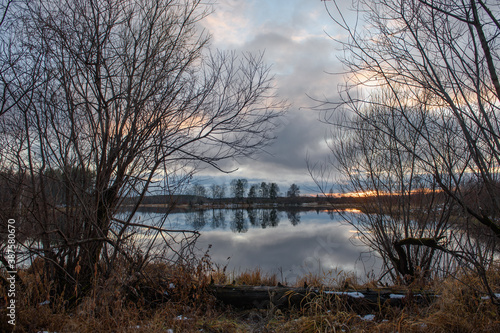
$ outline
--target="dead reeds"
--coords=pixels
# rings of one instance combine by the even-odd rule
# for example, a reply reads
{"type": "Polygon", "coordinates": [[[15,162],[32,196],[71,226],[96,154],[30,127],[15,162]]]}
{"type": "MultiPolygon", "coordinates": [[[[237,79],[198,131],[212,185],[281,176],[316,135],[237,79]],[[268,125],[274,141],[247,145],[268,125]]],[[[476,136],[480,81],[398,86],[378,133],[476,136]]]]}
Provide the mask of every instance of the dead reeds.
{"type": "MultiPolygon", "coordinates": [[[[91,291],[72,306],[63,295],[54,295],[50,281],[45,281],[36,261],[31,268],[18,271],[23,282],[18,299],[18,320],[14,332],[48,331],[53,332],[195,332],[391,332],[494,332],[500,330],[500,317],[498,309],[484,294],[470,287],[477,283],[477,277],[466,275],[433,281],[425,287],[440,295],[430,304],[421,304],[412,300],[411,295],[419,291],[407,286],[407,297],[398,307],[384,304],[366,309],[356,308],[350,305],[342,294],[314,293],[306,294],[301,305],[288,308],[278,308],[271,305],[265,309],[235,309],[218,302],[209,291],[211,283],[232,283],[251,286],[270,285],[274,286],[279,282],[277,276],[265,272],[261,269],[247,270],[239,274],[227,273],[225,268],[212,265],[207,254],[194,265],[170,265],[160,262],[150,262],[138,275],[128,275],[125,262],[108,278],[97,277],[91,291]]],[[[298,286],[305,284],[319,288],[337,288],[341,291],[345,285],[360,290],[373,287],[373,282],[361,284],[349,272],[334,276],[306,275],[297,281],[298,286]]],[[[2,319],[0,329],[7,332],[13,329],[2,319]]],[[[493,279],[499,275],[496,269],[489,272],[493,279]]],[[[3,305],[0,316],[5,317],[3,305]]],[[[0,296],[5,296],[3,288],[0,296]]]]}

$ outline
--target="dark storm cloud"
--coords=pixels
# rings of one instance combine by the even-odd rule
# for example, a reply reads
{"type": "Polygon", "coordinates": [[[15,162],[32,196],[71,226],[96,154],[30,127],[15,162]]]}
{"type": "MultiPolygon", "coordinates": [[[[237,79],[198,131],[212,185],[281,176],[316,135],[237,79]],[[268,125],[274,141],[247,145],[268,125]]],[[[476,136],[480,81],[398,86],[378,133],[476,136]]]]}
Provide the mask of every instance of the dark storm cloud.
{"type": "MultiPolygon", "coordinates": [[[[324,141],[330,129],[318,120],[321,115],[311,109],[323,100],[338,100],[337,88],[343,77],[328,74],[325,72],[341,72],[341,67],[337,57],[336,45],[324,31],[333,26],[322,4],[300,1],[244,1],[240,7],[233,1],[222,1],[208,27],[214,35],[214,46],[253,52],[264,52],[265,61],[271,66],[271,72],[274,76],[276,91],[280,98],[287,100],[290,106],[287,116],[283,119],[283,125],[276,132],[277,139],[261,154],[251,160],[227,161],[222,165],[227,169],[240,169],[231,176],[280,182],[311,182],[306,166],[306,155],[314,162],[325,159],[330,154],[324,141]]],[[[203,174],[213,176],[217,173],[206,170],[203,174]]]]}
{"type": "Polygon", "coordinates": [[[269,154],[259,154],[257,161],[241,161],[240,164],[247,177],[260,177],[272,179],[279,181],[283,176],[284,171],[300,182],[308,180],[306,164],[306,155],[313,161],[324,160],[330,153],[324,141],[328,135],[330,128],[319,121],[321,114],[311,109],[319,103],[316,99],[325,99],[334,100],[338,98],[336,92],[339,78],[326,73],[325,69],[337,67],[339,63],[334,60],[334,52],[331,41],[327,38],[313,37],[298,40],[276,33],[258,34],[252,41],[241,48],[245,50],[255,51],[265,51],[265,57],[268,63],[272,63],[272,71],[275,75],[278,96],[287,100],[290,105],[289,112],[283,121],[284,125],[276,132],[277,140],[266,149],[269,154]],[[244,167],[248,162],[253,166],[250,170],[244,167]]]}

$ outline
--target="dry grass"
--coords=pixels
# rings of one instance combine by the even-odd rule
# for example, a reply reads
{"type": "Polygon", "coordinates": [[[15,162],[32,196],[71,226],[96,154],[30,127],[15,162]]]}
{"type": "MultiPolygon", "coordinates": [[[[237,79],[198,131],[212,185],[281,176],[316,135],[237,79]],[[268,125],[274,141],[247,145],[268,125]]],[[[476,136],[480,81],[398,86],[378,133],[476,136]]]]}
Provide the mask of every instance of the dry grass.
{"type": "MultiPolygon", "coordinates": [[[[468,286],[478,285],[477,277],[462,274],[460,279],[449,279],[437,281],[427,287],[442,295],[428,307],[407,302],[403,308],[382,306],[374,310],[357,312],[347,305],[344,299],[313,295],[307,298],[300,309],[235,310],[218,304],[207,290],[210,282],[225,283],[229,281],[247,285],[277,285],[277,276],[264,273],[261,269],[244,272],[236,276],[226,273],[225,267],[212,267],[205,258],[196,266],[170,266],[163,263],[150,263],[141,276],[128,276],[124,267],[116,270],[115,274],[107,280],[95,284],[92,292],[81,299],[77,307],[70,308],[62,295],[55,297],[50,295],[51,286],[50,281],[45,281],[37,269],[24,270],[18,274],[25,284],[19,290],[16,332],[36,332],[40,331],[61,332],[276,332],[485,332],[500,332],[500,309],[468,286]],[[51,304],[41,303],[49,299],[51,304]]],[[[305,276],[297,283],[300,287],[305,283],[311,286],[342,288],[346,286],[363,289],[366,285],[358,285],[353,274],[342,273],[322,276],[311,274],[305,276]]],[[[492,281],[500,282],[500,270],[496,269],[489,272],[492,281]]],[[[12,329],[3,319],[0,324],[0,331],[7,332],[12,329]]],[[[5,308],[1,308],[0,315],[5,318],[5,308]]],[[[1,297],[5,296],[3,289],[1,297]]]]}
{"type": "Polygon", "coordinates": [[[236,284],[241,285],[259,286],[260,285],[271,286],[275,286],[279,283],[276,274],[269,274],[264,272],[259,268],[252,270],[247,270],[237,276],[234,280],[236,284]]]}
{"type": "Polygon", "coordinates": [[[361,289],[366,288],[367,285],[373,282],[364,283],[360,283],[357,276],[352,272],[348,272],[341,270],[332,270],[327,272],[315,273],[310,272],[301,277],[296,280],[295,286],[300,287],[305,286],[322,288],[323,287],[327,287],[335,289],[350,289],[348,288],[361,289]]]}
{"type": "Polygon", "coordinates": [[[479,286],[478,278],[470,276],[461,276],[460,279],[448,279],[442,282],[436,291],[442,296],[428,310],[428,315],[425,319],[425,323],[431,328],[435,328],[437,332],[500,332],[500,308],[487,299],[480,293],[467,286],[479,286]]]}
{"type": "Polygon", "coordinates": [[[276,286],[279,280],[276,274],[272,274],[265,272],[260,268],[256,268],[252,270],[245,270],[244,272],[238,273],[233,271],[229,273],[227,271],[227,266],[222,267],[217,265],[213,265],[210,269],[209,277],[212,284],[234,284],[238,285],[261,286],[276,286]]]}

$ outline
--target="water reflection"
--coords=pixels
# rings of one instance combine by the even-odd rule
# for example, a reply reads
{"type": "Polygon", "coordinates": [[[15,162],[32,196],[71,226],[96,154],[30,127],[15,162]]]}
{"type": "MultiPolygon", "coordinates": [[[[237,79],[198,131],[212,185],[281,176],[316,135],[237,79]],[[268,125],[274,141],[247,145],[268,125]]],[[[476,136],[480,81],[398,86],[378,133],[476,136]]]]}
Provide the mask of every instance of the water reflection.
{"type": "MultiPolygon", "coordinates": [[[[240,233],[244,233],[248,231],[250,227],[259,227],[264,229],[268,227],[274,228],[278,226],[282,218],[282,212],[277,209],[238,209],[224,210],[220,209],[204,210],[183,213],[186,225],[196,230],[201,230],[206,227],[208,222],[210,221],[209,229],[226,229],[226,215],[230,215],[230,227],[233,232],[240,233]]],[[[300,211],[287,211],[286,214],[289,222],[294,226],[300,224],[300,211]]]]}
{"type": "Polygon", "coordinates": [[[248,224],[244,216],[244,214],[243,210],[234,210],[233,213],[233,218],[231,224],[231,231],[236,232],[240,233],[248,231],[248,224]]]}
{"type": "MultiPolygon", "coordinates": [[[[323,275],[333,270],[355,271],[360,278],[372,271],[378,274],[381,264],[373,252],[352,238],[354,234],[351,226],[345,223],[336,213],[308,211],[282,211],[278,209],[244,209],[222,210],[209,210],[170,214],[165,227],[176,229],[197,229],[201,234],[196,246],[203,252],[211,245],[210,254],[212,261],[220,265],[228,265],[228,271],[242,271],[258,267],[267,272],[278,274],[278,278],[293,283],[296,278],[311,273],[323,275]]],[[[162,213],[142,213],[147,214],[152,221],[162,213]]]]}
{"type": "Polygon", "coordinates": [[[291,224],[294,226],[298,225],[300,222],[300,213],[298,212],[288,211],[287,214],[287,216],[291,224]]]}

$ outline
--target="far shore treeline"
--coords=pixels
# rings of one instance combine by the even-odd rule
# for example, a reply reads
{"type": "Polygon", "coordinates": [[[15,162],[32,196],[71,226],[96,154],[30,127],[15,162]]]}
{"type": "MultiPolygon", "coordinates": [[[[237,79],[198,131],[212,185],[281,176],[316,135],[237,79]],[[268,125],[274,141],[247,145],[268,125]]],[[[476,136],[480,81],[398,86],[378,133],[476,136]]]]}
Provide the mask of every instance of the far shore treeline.
{"type": "MultiPolygon", "coordinates": [[[[337,209],[355,208],[365,210],[363,205],[371,201],[376,200],[375,196],[349,193],[342,194],[330,192],[314,194],[300,195],[300,187],[292,183],[286,193],[280,192],[277,184],[263,182],[256,184],[248,185],[247,179],[235,179],[230,182],[229,192],[225,184],[213,184],[206,186],[199,184],[195,184],[180,193],[150,194],[142,198],[134,197],[124,200],[124,208],[136,206],[140,200],[140,208],[167,208],[171,212],[187,211],[195,209],[205,209],[253,207],[264,208],[284,207],[291,208],[337,209]]],[[[377,198],[384,197],[380,192],[377,198]]]]}

